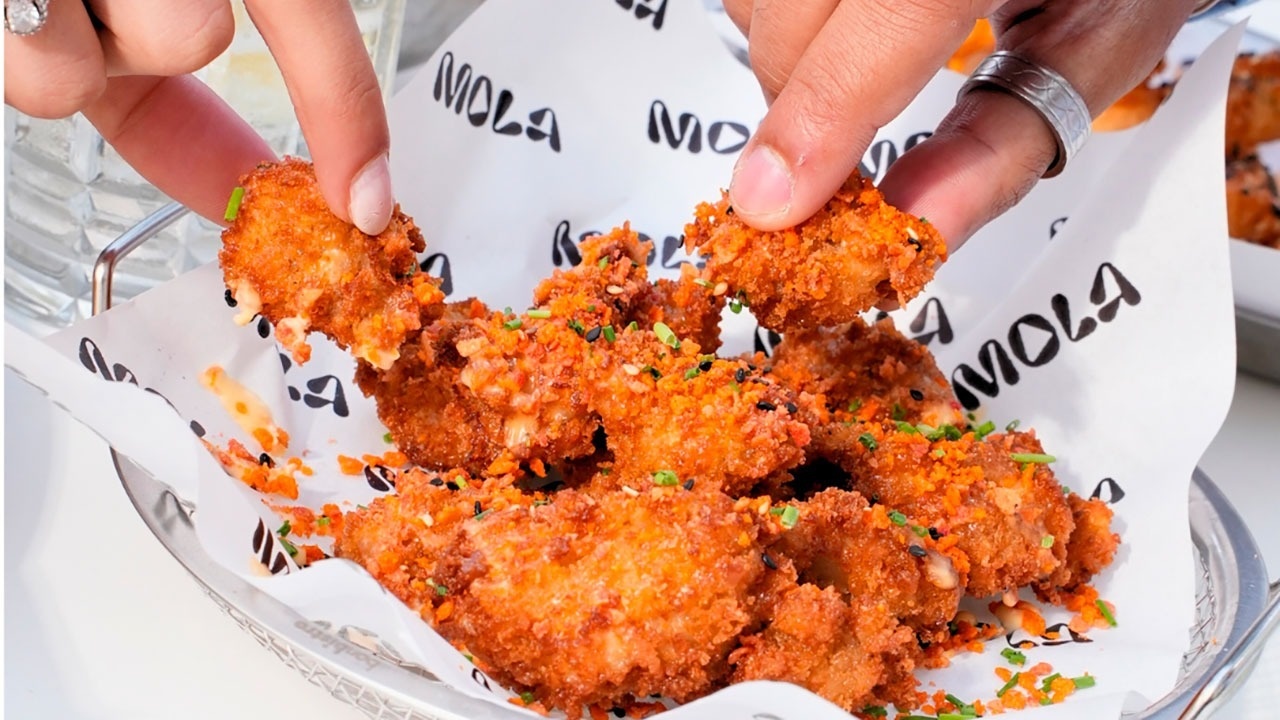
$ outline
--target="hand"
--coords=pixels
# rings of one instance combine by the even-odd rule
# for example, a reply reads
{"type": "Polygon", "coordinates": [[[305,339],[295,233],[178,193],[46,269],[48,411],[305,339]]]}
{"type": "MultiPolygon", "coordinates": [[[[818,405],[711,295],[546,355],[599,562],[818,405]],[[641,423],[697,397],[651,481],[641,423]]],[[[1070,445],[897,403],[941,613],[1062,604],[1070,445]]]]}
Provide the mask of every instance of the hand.
{"type": "MultiPolygon", "coordinates": [[[[726,11],[748,38],[750,60],[771,107],[737,163],[730,191],[735,211],[747,222],[765,231],[800,223],[823,205],[855,168],[877,130],[898,114],[947,61],[980,17],[989,17],[997,37],[997,49],[1016,51],[1068,78],[1095,116],[1148,75],[1194,8],[1195,0],[725,0],[726,11]]],[[[1021,200],[1055,159],[1055,142],[1047,124],[1031,107],[1007,93],[985,89],[966,93],[929,139],[902,155],[880,184],[890,202],[917,216],[928,216],[954,250],[979,228],[1021,200]]]]}
{"type": "MultiPolygon", "coordinates": [[[[221,222],[229,195],[242,174],[275,155],[253,129],[208,88],[187,74],[208,64],[230,44],[235,29],[229,0],[50,0],[46,25],[31,36],[8,35],[4,41],[5,103],[36,117],[58,118],[81,110],[107,141],[150,182],[205,217],[221,222]]],[[[322,192],[334,213],[372,235],[382,231],[388,223],[393,205],[388,164],[389,132],[380,90],[348,0],[247,0],[246,5],[282,71],[315,164],[322,192]]]]}

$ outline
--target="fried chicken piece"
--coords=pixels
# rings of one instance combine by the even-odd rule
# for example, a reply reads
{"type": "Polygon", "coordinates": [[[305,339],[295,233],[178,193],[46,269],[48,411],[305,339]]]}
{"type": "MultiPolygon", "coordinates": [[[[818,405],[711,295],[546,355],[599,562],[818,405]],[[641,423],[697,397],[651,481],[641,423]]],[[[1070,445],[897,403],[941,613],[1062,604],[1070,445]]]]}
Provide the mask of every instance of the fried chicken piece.
{"type": "Polygon", "coordinates": [[[811,399],[793,394],[738,360],[726,360],[703,354],[695,342],[678,339],[670,329],[660,325],[663,338],[648,328],[628,329],[618,336],[609,353],[597,353],[588,364],[587,381],[593,388],[592,409],[599,414],[615,461],[611,473],[605,479],[616,487],[644,488],[656,482],[694,480],[699,485],[736,495],[750,489],[757,481],[801,462],[809,436],[808,426],[799,418],[802,404],[810,405],[811,399]]]}
{"type": "Polygon", "coordinates": [[[758,615],[752,592],[769,570],[763,562],[753,519],[734,511],[734,502],[722,494],[671,488],[651,488],[635,496],[620,492],[591,496],[570,489],[557,493],[547,505],[495,511],[481,522],[466,522],[461,543],[441,564],[435,578],[448,586],[455,607],[446,617],[436,616],[438,632],[476,656],[497,680],[532,692],[545,706],[562,708],[571,717],[578,717],[584,704],[612,705],[657,693],[681,702],[694,699],[721,685],[728,670],[727,658],[742,630],[758,615]]]}
{"type": "Polygon", "coordinates": [[[414,464],[440,470],[459,468],[480,476],[505,452],[505,417],[477,399],[459,381],[467,360],[457,351],[457,344],[463,332],[469,332],[474,321],[487,315],[490,311],[476,299],[447,304],[443,316],[431,323],[401,348],[400,356],[388,371],[379,371],[367,363],[359,363],[355,378],[364,395],[375,397],[379,418],[388,429],[397,446],[414,464]]]}
{"type": "Polygon", "coordinates": [[[557,270],[534,288],[535,306],[550,312],[553,317],[575,320],[586,329],[610,325],[619,330],[625,325],[632,308],[650,292],[645,263],[652,246],[649,242],[640,240],[638,234],[631,230],[628,223],[607,233],[586,239],[579,246],[582,256],[581,263],[566,270],[557,270]]]}
{"type": "Polygon", "coordinates": [[[432,574],[439,562],[455,553],[463,527],[476,522],[477,512],[498,512],[511,506],[526,506],[546,500],[542,493],[525,493],[519,490],[510,476],[479,482],[462,471],[439,473],[411,469],[398,474],[395,493],[375,499],[367,506],[345,514],[342,530],[334,546],[336,556],[356,562],[371,574],[381,585],[430,622],[434,621],[436,609],[452,595],[454,589],[443,584],[432,574]]]}
{"type": "Polygon", "coordinates": [[[961,576],[967,573],[967,593],[979,598],[1002,593],[1051,577],[1067,560],[1067,541],[1074,527],[1072,512],[1058,482],[1046,464],[1015,459],[1029,455],[1042,455],[1044,451],[1032,432],[989,435],[981,442],[970,431],[957,440],[931,441],[918,431],[909,433],[869,423],[862,426],[871,441],[857,444],[857,452],[846,459],[845,469],[852,474],[855,489],[903,516],[900,520],[937,531],[939,548],[951,558],[961,576]]]}
{"type": "Polygon", "coordinates": [[[773,232],[756,231],[734,215],[727,194],[717,203],[698,206],[694,222],[685,227],[686,249],[707,254],[706,270],[712,282],[726,282],[732,299],[750,306],[762,326],[781,331],[847,322],[879,302],[890,300],[905,303],[918,293],[948,254],[943,240],[934,227],[887,204],[871,181],[855,174],[816,215],[791,229],[773,232]]]}
{"type": "Polygon", "coordinates": [[[804,687],[848,711],[887,701],[898,701],[904,708],[916,705],[914,678],[889,690],[893,697],[885,698],[874,692],[885,678],[887,669],[898,664],[899,658],[910,655],[916,646],[915,634],[874,604],[848,603],[833,587],[823,588],[810,584],[800,584],[781,595],[772,610],[768,624],[761,632],[743,637],[741,646],[729,657],[733,666],[732,683],[759,680],[785,681],[804,687]]]}
{"type": "Polygon", "coordinates": [[[857,603],[870,603],[914,629],[922,641],[936,641],[946,634],[946,624],[955,616],[965,582],[948,558],[935,550],[936,544],[925,529],[895,525],[882,507],[872,507],[859,493],[830,488],[795,506],[799,512],[794,527],[782,534],[771,548],[793,561],[801,581],[836,590],[844,599],[857,603]]]}
{"type": "Polygon", "coordinates": [[[388,228],[378,236],[369,236],[332,214],[321,194],[310,163],[290,158],[278,163],[265,164],[242,178],[243,197],[233,223],[222,233],[223,248],[218,255],[228,289],[241,311],[236,320],[244,325],[259,313],[274,324],[277,338],[299,364],[311,357],[306,334],[319,331],[359,358],[380,369],[388,369],[399,356],[399,346],[421,326],[421,312],[444,302],[436,282],[417,271],[416,253],[426,248],[420,232],[410,219],[395,209],[388,228]]]}
{"type": "Polygon", "coordinates": [[[1274,178],[1255,155],[1237,160],[1229,160],[1226,165],[1227,211],[1230,237],[1280,249],[1280,194],[1277,190],[1274,178]]]}
{"type": "Polygon", "coordinates": [[[1235,61],[1228,91],[1226,121],[1226,152],[1228,159],[1236,159],[1252,155],[1259,144],[1280,138],[1280,50],[1262,54],[1241,54],[1235,61]]]}
{"type": "Polygon", "coordinates": [[[791,331],[775,348],[771,364],[773,377],[793,390],[823,397],[830,412],[844,411],[863,421],[903,420],[914,424],[923,423],[935,428],[947,425],[964,426],[965,418],[950,385],[926,347],[902,335],[889,317],[871,325],[859,318],[838,326],[791,331]]]}
{"type": "Polygon", "coordinates": [[[724,308],[727,285],[714,285],[702,278],[695,267],[687,263],[682,265],[680,278],[676,280],[660,279],[651,285],[648,292],[640,296],[627,319],[636,321],[641,327],[651,327],[658,322],[663,322],[680,337],[692,339],[705,353],[715,353],[721,344],[719,321],[724,308]]]}
{"type": "Polygon", "coordinates": [[[1086,498],[1071,492],[1066,498],[1072,513],[1074,527],[1066,543],[1066,561],[1048,580],[1036,585],[1037,594],[1060,605],[1062,598],[1080,588],[1113,562],[1121,537],[1112,531],[1113,512],[1102,500],[1086,498]]]}

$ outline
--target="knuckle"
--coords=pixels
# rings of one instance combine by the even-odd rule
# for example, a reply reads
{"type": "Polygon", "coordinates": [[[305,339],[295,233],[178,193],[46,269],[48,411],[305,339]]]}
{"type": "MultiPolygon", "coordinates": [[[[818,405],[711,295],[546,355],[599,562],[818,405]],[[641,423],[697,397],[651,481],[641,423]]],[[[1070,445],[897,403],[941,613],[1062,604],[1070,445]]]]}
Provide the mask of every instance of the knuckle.
{"type": "Polygon", "coordinates": [[[25,82],[5,83],[5,102],[34,117],[50,119],[66,117],[84,108],[102,95],[106,87],[106,77],[100,61],[96,62],[86,57],[62,65],[51,72],[47,72],[37,77],[28,77],[25,82]]]}
{"type": "Polygon", "coordinates": [[[193,72],[209,64],[231,44],[235,31],[234,18],[229,4],[223,2],[203,3],[199,11],[193,10],[175,17],[165,31],[157,36],[158,42],[146,48],[158,74],[177,75],[193,72]],[[172,42],[171,38],[180,38],[180,42],[172,42]]]}

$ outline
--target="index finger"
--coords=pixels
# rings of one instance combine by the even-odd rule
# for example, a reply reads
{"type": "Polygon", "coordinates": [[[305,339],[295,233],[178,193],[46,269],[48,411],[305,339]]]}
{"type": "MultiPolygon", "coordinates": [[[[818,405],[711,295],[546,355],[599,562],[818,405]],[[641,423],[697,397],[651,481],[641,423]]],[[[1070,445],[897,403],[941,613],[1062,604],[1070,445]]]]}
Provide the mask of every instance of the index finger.
{"type": "Polygon", "coordinates": [[[976,19],[989,13],[999,0],[846,0],[839,5],[798,62],[735,167],[730,194],[734,209],[746,222],[762,230],[775,230],[796,225],[817,211],[849,177],[876,131],[899,113],[943,65],[968,34],[976,19]]]}
{"type": "Polygon", "coordinates": [[[393,205],[388,159],[389,133],[381,90],[349,0],[246,0],[246,6],[282,72],[315,164],[320,190],[334,213],[369,234],[377,234],[387,227],[393,205]]]}

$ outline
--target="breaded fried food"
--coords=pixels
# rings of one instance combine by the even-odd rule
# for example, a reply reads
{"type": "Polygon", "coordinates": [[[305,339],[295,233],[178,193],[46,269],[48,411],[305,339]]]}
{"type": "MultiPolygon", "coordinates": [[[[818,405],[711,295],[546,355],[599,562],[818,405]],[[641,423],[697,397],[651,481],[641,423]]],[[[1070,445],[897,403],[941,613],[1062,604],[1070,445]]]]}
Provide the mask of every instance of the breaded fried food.
{"type": "Polygon", "coordinates": [[[497,412],[475,398],[459,381],[467,360],[458,352],[457,345],[464,333],[472,332],[473,323],[491,312],[475,299],[448,304],[441,317],[433,321],[401,347],[399,357],[387,371],[379,370],[364,362],[358,364],[355,380],[364,394],[375,399],[379,418],[388,429],[397,446],[414,464],[438,470],[461,469],[480,476],[505,452],[505,414],[497,412]]]}
{"type": "Polygon", "coordinates": [[[388,369],[399,356],[400,345],[421,326],[421,313],[444,302],[436,282],[417,272],[416,253],[425,249],[423,237],[413,222],[396,208],[385,232],[371,237],[331,213],[321,194],[311,164],[291,157],[281,162],[265,164],[240,179],[243,195],[235,220],[222,234],[223,247],[219,255],[225,282],[240,311],[237,320],[243,324],[259,313],[275,325],[277,339],[300,364],[311,357],[306,337],[311,330],[323,333],[352,354],[379,369],[388,369]]]}
{"type": "Polygon", "coordinates": [[[1071,492],[1066,498],[1073,516],[1074,527],[1066,543],[1067,554],[1064,564],[1049,578],[1036,586],[1036,593],[1058,604],[1064,596],[1077,590],[1112,563],[1120,542],[1120,536],[1112,531],[1113,511],[1103,502],[1095,498],[1086,498],[1071,492]]]}
{"type": "Polygon", "coordinates": [[[638,234],[626,224],[605,234],[591,237],[580,243],[581,263],[566,270],[557,270],[534,288],[534,305],[549,312],[552,316],[578,322],[585,330],[609,325],[619,329],[626,324],[631,308],[652,291],[647,278],[646,259],[653,246],[649,242],[640,240],[638,234]]]}
{"type": "Polygon", "coordinates": [[[463,527],[476,521],[477,512],[499,512],[511,506],[530,505],[546,498],[540,493],[525,493],[518,490],[511,476],[480,481],[461,471],[438,473],[411,469],[398,474],[395,493],[375,499],[367,506],[345,514],[342,531],[334,545],[336,555],[357,563],[371,574],[381,585],[430,622],[434,622],[436,609],[450,597],[450,589],[432,574],[442,560],[455,552],[463,527]]]}
{"type": "Polygon", "coordinates": [[[870,180],[855,174],[817,214],[792,229],[761,233],[734,216],[727,194],[718,203],[698,205],[694,222],[685,227],[686,249],[707,255],[706,271],[712,283],[726,282],[731,300],[749,306],[762,325],[778,331],[839,324],[853,320],[858,314],[885,300],[905,303],[919,292],[947,255],[946,243],[932,225],[889,206],[870,180]]]}
{"type": "Polygon", "coordinates": [[[793,528],[781,534],[770,548],[794,562],[800,581],[836,590],[846,601],[867,603],[910,626],[923,641],[934,641],[946,634],[946,624],[956,615],[965,580],[956,570],[950,559],[936,550],[936,542],[926,530],[922,533],[906,525],[895,525],[881,506],[873,507],[859,493],[830,488],[795,506],[798,516],[793,528]]]}
{"type": "Polygon", "coordinates": [[[859,453],[847,459],[845,469],[852,474],[855,489],[901,515],[902,522],[932,530],[939,536],[938,545],[966,578],[967,594],[980,598],[1004,593],[1051,577],[1067,560],[1067,541],[1074,527],[1071,509],[1045,458],[1041,445],[1032,432],[1018,432],[990,435],[980,442],[971,431],[957,440],[940,439],[932,441],[923,434],[867,424],[863,426],[871,441],[858,444],[859,453]]]}
{"type": "Polygon", "coordinates": [[[650,328],[625,329],[607,353],[598,353],[588,362],[587,381],[593,388],[592,409],[599,415],[615,462],[611,473],[603,479],[617,487],[644,488],[656,482],[688,482],[736,495],[748,490],[759,480],[800,463],[809,440],[809,429],[799,416],[802,404],[811,403],[749,368],[744,361],[720,359],[703,353],[694,341],[678,338],[665,324],[650,328]]]}
{"type": "Polygon", "coordinates": [[[1255,155],[1240,159],[1227,161],[1226,174],[1228,228],[1231,237],[1280,249],[1280,197],[1273,176],[1255,155]]]}
{"type": "Polygon", "coordinates": [[[734,511],[734,502],[722,494],[656,486],[635,496],[620,492],[591,496],[568,489],[554,495],[549,505],[512,507],[464,524],[462,541],[440,565],[434,577],[448,587],[454,608],[447,616],[436,615],[436,628],[447,639],[474,654],[497,680],[532,692],[544,705],[563,709],[572,718],[580,716],[583,705],[599,704],[606,707],[655,694],[686,702],[722,685],[739,634],[757,614],[752,591],[770,570],[763,562],[752,518],[734,511]]]}
{"type": "Polygon", "coordinates": [[[850,603],[832,587],[822,588],[812,584],[799,584],[782,594],[771,610],[767,626],[758,633],[746,636],[729,658],[733,666],[732,683],[759,680],[785,681],[804,687],[847,710],[857,710],[867,705],[897,700],[905,707],[915,706],[914,679],[888,699],[874,693],[889,668],[915,651],[916,639],[911,630],[873,604],[850,603]]]}
{"type": "Polygon", "coordinates": [[[628,316],[628,320],[634,320],[642,327],[651,327],[658,322],[663,322],[675,332],[678,337],[687,338],[698,344],[704,353],[715,353],[721,345],[719,321],[726,302],[727,284],[715,285],[704,279],[693,265],[684,263],[678,280],[659,279],[650,286],[647,292],[640,296],[628,316]]]}
{"type": "MultiPolygon", "coordinates": [[[[1140,124],[1149,119],[1172,92],[1172,85],[1164,83],[1154,83],[1148,77],[1129,91],[1095,118],[1092,124],[1093,132],[1110,132],[1124,130],[1140,124]]],[[[1163,68],[1157,67],[1153,74],[1158,72],[1163,68]]]]}
{"type": "Polygon", "coordinates": [[[1280,138],[1280,50],[1261,54],[1240,54],[1234,63],[1228,92],[1226,122],[1226,153],[1229,160],[1254,155],[1257,145],[1280,138]]]}
{"type": "Polygon", "coordinates": [[[964,426],[965,418],[950,385],[926,347],[902,335],[889,317],[872,324],[858,318],[847,323],[829,328],[813,328],[789,332],[775,348],[771,363],[773,377],[793,390],[823,397],[828,411],[849,413],[864,421],[904,420],[913,424],[924,423],[933,427],[948,425],[964,426]]]}

